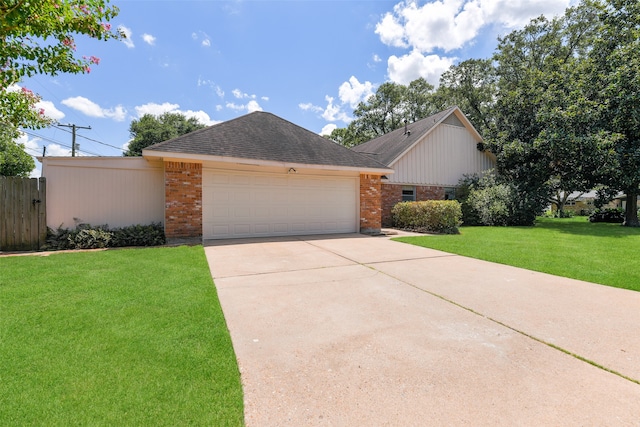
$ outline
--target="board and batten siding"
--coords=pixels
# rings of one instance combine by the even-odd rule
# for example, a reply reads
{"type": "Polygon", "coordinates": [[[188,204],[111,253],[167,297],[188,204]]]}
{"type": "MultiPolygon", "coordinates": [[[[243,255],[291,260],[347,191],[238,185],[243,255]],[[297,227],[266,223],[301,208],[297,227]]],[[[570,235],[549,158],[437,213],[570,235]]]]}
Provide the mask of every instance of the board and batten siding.
{"type": "Polygon", "coordinates": [[[152,163],[142,158],[131,157],[46,157],[41,160],[43,164],[42,171],[47,180],[47,225],[52,228],[74,228],[79,224],[102,225],[106,224],[110,227],[118,227],[164,221],[164,177],[163,164],[159,162],[152,163]]]}
{"type": "Polygon", "coordinates": [[[489,155],[477,150],[477,142],[465,127],[441,123],[420,142],[391,166],[396,171],[387,178],[389,183],[420,185],[435,185],[449,187],[457,186],[460,179],[466,174],[481,173],[496,166],[494,162],[489,155]]]}

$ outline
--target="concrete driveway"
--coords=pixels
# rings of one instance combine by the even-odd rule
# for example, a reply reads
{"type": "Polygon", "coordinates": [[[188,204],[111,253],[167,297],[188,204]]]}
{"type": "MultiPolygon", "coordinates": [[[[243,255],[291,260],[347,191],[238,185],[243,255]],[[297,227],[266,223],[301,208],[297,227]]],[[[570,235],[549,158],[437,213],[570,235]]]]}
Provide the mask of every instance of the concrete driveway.
{"type": "Polygon", "coordinates": [[[387,238],[350,235],[206,242],[205,250],[237,355],[245,396],[246,426],[396,426],[467,425],[640,426],[640,294],[481,261],[391,241],[387,238]]]}

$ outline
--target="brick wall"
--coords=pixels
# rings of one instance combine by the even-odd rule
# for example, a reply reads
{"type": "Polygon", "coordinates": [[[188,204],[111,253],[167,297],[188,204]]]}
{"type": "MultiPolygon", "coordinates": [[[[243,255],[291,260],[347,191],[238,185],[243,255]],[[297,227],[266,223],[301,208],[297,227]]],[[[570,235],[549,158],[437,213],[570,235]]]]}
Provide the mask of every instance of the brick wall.
{"type": "Polygon", "coordinates": [[[165,177],[165,234],[167,239],[186,238],[197,238],[202,236],[202,164],[196,163],[165,161],[164,165],[165,177]]]}
{"type": "MultiPolygon", "coordinates": [[[[381,224],[385,227],[390,227],[393,225],[393,221],[391,212],[394,205],[402,201],[402,189],[403,185],[399,184],[382,184],[382,207],[381,224]]],[[[436,186],[416,186],[416,201],[433,200],[443,200],[445,196],[444,187],[436,186]]]]}
{"type": "Polygon", "coordinates": [[[378,175],[360,174],[360,233],[379,233],[381,228],[381,177],[378,175]]]}

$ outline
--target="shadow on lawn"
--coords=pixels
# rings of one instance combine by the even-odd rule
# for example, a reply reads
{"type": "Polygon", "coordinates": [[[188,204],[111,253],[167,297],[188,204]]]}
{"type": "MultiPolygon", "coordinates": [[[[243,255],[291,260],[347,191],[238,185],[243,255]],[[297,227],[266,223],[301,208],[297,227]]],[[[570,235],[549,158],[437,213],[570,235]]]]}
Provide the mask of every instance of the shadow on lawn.
{"type": "Polygon", "coordinates": [[[640,236],[640,228],[630,227],[625,227],[619,224],[599,223],[590,223],[585,216],[584,221],[575,218],[567,219],[537,219],[535,228],[542,228],[555,231],[562,233],[587,236],[620,238],[640,236]]]}

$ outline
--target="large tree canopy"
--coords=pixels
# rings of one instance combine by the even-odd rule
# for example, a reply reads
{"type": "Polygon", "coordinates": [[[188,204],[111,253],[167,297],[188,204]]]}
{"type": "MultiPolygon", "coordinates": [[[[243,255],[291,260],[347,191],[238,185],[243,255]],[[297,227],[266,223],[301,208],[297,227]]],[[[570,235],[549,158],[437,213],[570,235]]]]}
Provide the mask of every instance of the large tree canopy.
{"type": "Polygon", "coordinates": [[[366,101],[359,103],[353,113],[355,119],[345,128],[335,128],[328,138],[348,147],[356,145],[399,128],[404,125],[405,121],[411,123],[426,117],[437,112],[438,108],[434,101],[434,87],[423,78],[419,78],[406,86],[390,82],[384,83],[378,87],[375,94],[370,96],[366,101]]]}
{"type": "Polygon", "coordinates": [[[602,183],[607,184],[610,188],[624,192],[626,196],[625,226],[640,226],[637,213],[637,198],[640,193],[640,3],[636,0],[608,0],[601,10],[599,17],[602,25],[590,54],[588,65],[585,70],[586,87],[591,88],[589,94],[594,103],[599,106],[600,128],[618,135],[611,151],[613,160],[599,165],[602,183]]]}
{"type": "Polygon", "coordinates": [[[128,149],[123,156],[141,156],[143,149],[151,145],[165,141],[191,132],[206,127],[193,117],[188,118],[182,114],[168,112],[159,116],[155,116],[150,114],[145,114],[141,118],[132,121],[129,128],[132,139],[129,143],[128,149]]]}
{"type": "Polygon", "coordinates": [[[494,58],[498,78],[493,122],[486,137],[486,146],[497,155],[497,171],[509,181],[515,183],[523,208],[530,213],[522,218],[524,224],[531,224],[552,194],[560,191],[589,190],[595,183],[594,172],[603,149],[609,141],[605,134],[599,133],[594,120],[590,102],[582,90],[582,71],[587,52],[597,30],[597,10],[592,4],[586,4],[567,10],[564,16],[551,20],[541,17],[531,21],[524,29],[515,31],[500,39],[494,58]]]}

